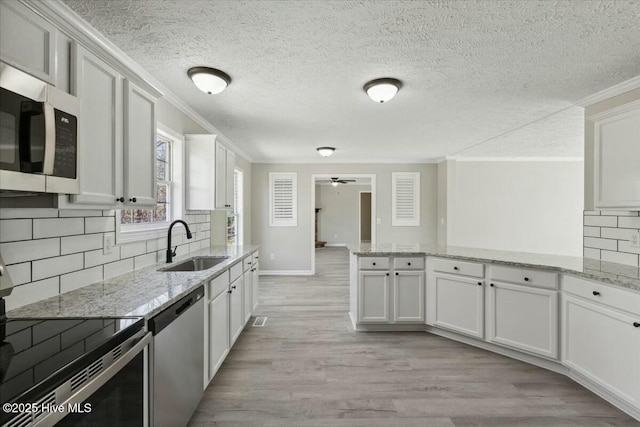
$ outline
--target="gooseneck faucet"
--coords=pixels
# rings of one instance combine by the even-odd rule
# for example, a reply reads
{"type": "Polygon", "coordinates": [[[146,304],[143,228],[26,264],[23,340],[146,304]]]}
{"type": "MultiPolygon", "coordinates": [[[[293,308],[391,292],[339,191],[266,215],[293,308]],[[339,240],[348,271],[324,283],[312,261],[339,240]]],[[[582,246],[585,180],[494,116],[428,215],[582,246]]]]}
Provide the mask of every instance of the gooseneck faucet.
{"type": "Polygon", "coordinates": [[[172,229],[177,222],[183,224],[186,230],[186,235],[188,239],[192,238],[191,232],[186,222],[182,220],[174,220],[170,225],[168,231],[168,236],[166,256],[166,262],[171,264],[172,258],[176,255],[177,245],[172,251],[171,246],[172,246],[171,241],[172,229]]]}

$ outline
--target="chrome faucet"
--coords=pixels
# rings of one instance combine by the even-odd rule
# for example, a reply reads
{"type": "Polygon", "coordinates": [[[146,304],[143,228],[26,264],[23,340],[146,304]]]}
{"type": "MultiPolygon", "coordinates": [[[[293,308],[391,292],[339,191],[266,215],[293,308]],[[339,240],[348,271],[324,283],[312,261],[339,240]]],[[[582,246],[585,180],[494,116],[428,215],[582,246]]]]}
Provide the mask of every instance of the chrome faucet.
{"type": "Polygon", "coordinates": [[[168,231],[168,236],[166,256],[166,262],[171,264],[172,258],[176,255],[177,245],[172,251],[171,246],[171,239],[172,229],[175,224],[179,223],[183,224],[186,230],[186,235],[188,239],[192,238],[191,232],[186,222],[182,220],[174,220],[170,225],[168,231]]]}

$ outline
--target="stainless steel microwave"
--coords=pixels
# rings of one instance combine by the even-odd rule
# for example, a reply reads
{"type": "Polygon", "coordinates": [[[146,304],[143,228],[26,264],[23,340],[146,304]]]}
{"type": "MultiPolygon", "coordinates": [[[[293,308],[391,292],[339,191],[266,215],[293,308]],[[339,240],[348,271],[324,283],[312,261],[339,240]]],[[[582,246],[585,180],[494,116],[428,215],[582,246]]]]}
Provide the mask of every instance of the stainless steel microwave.
{"type": "Polygon", "coordinates": [[[6,64],[0,63],[0,190],[75,194],[79,193],[79,153],[80,147],[78,134],[80,103],[78,99],[32,76],[6,64]]]}

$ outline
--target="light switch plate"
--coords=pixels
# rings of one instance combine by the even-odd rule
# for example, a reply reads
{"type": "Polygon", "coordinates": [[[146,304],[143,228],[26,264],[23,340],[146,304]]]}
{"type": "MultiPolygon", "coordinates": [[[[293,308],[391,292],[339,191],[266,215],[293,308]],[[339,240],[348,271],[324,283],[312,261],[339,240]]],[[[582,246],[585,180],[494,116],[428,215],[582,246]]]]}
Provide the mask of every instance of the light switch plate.
{"type": "Polygon", "coordinates": [[[103,254],[107,255],[112,253],[112,251],[114,244],[113,240],[113,236],[106,232],[103,236],[103,254]]]}
{"type": "Polygon", "coordinates": [[[633,248],[640,248],[640,230],[633,230],[631,234],[630,245],[633,248]]]}

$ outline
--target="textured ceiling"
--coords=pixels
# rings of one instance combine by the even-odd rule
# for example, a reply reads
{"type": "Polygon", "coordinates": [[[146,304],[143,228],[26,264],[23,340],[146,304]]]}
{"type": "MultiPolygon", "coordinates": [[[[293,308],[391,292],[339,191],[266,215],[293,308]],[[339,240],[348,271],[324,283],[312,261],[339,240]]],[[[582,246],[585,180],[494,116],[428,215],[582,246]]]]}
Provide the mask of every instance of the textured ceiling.
{"type": "Polygon", "coordinates": [[[640,74],[640,2],[636,1],[282,1],[253,1],[67,0],[63,1],[257,161],[302,162],[416,162],[453,154],[504,156],[582,156],[582,127],[571,105],[577,100],[640,74]],[[199,64],[225,70],[234,81],[221,95],[208,96],[198,91],[186,76],[186,69],[199,64]],[[405,84],[394,100],[378,105],[367,98],[361,88],[369,79],[388,76],[400,79],[405,84]],[[324,145],[337,146],[336,154],[326,160],[319,157],[314,148],[324,145]],[[531,123],[534,130],[516,131],[531,123]]]}

